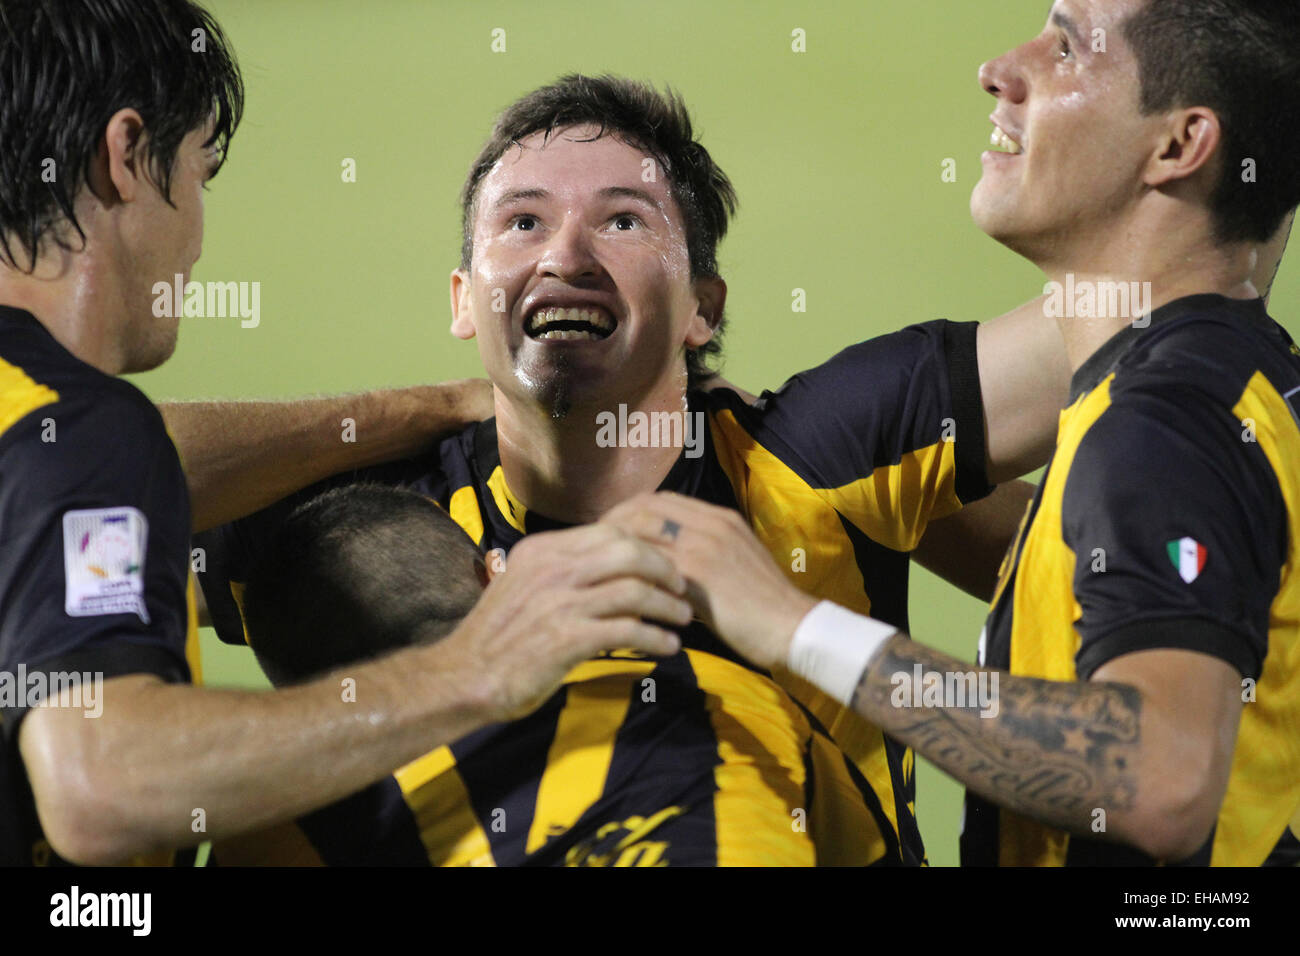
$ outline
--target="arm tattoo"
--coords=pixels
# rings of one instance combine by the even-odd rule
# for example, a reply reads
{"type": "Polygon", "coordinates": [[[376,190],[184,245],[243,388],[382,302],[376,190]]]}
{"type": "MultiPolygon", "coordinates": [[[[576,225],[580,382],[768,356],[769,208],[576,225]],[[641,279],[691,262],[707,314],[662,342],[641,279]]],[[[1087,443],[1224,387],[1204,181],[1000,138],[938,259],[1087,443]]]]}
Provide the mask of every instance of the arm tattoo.
{"type": "Polygon", "coordinates": [[[901,633],[890,640],[872,662],[858,684],[853,699],[853,709],[987,799],[1052,826],[1089,835],[1094,809],[1125,810],[1133,807],[1137,794],[1137,761],[1140,739],[1141,694],[1134,688],[1114,683],[1062,682],[1015,676],[986,668],[977,668],[922,646],[901,633]],[[939,675],[922,681],[933,688],[935,679],[956,688],[953,675],[975,675],[974,685],[991,694],[959,693],[939,707],[931,694],[924,698],[910,690],[918,664],[922,673],[939,675]]]}

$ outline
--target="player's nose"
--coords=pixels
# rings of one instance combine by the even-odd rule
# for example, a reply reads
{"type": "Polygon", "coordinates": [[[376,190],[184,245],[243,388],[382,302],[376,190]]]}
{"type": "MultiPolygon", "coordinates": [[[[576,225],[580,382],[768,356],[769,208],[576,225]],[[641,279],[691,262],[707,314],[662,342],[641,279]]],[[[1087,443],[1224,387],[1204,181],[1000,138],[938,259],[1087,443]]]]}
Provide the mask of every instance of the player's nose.
{"type": "Polygon", "coordinates": [[[537,272],[539,276],[558,278],[567,282],[599,274],[602,268],[596,255],[588,232],[576,218],[568,218],[548,239],[538,261],[537,272]]]}
{"type": "Polygon", "coordinates": [[[1027,90],[1025,81],[1016,61],[1016,51],[1010,51],[997,58],[986,62],[979,68],[978,77],[981,87],[987,92],[1000,99],[1004,98],[1014,103],[1022,102],[1025,98],[1027,90]]]}

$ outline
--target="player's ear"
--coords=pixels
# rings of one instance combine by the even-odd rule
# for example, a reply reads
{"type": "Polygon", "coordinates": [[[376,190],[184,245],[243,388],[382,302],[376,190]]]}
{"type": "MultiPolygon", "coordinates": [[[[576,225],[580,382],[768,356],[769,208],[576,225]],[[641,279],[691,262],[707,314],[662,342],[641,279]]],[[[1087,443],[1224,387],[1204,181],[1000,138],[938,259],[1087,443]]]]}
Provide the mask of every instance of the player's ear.
{"type": "Polygon", "coordinates": [[[727,287],[723,278],[714,276],[693,280],[693,292],[697,302],[696,312],[691,319],[686,332],[685,344],[689,347],[696,348],[705,344],[711,339],[721,320],[726,299],[727,287]]]}
{"type": "Polygon", "coordinates": [[[465,270],[458,268],[450,273],[450,298],[452,313],[451,333],[458,338],[466,340],[473,338],[476,333],[471,305],[471,281],[465,270]]]}
{"type": "Polygon", "coordinates": [[[109,120],[99,150],[88,171],[88,184],[94,194],[104,200],[119,198],[126,203],[136,199],[145,183],[144,152],[146,137],[143,119],[135,109],[126,108],[117,111],[109,120]]]}
{"type": "Polygon", "coordinates": [[[1144,181],[1148,186],[1159,187],[1190,179],[1203,170],[1209,170],[1216,152],[1222,141],[1222,131],[1219,119],[1213,110],[1205,107],[1193,107],[1174,111],[1161,131],[1157,146],[1145,170],[1144,181]]]}

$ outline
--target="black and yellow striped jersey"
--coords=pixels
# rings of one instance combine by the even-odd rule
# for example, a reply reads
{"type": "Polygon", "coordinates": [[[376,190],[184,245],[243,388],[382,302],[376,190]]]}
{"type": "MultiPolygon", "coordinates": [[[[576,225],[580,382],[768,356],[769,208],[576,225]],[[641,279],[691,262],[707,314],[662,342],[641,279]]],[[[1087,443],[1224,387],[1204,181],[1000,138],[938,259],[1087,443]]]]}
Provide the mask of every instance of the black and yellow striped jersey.
{"type": "MultiPolygon", "coordinates": [[[[1181,299],[1153,312],[1148,327],[1126,327],[1079,368],[1072,382],[1072,403],[1061,415],[1056,451],[1005,564],[981,641],[983,663],[1021,675],[1057,680],[1087,680],[1104,663],[1131,652],[1160,648],[1191,650],[1219,657],[1240,671],[1244,706],[1226,795],[1210,839],[1186,864],[1260,865],[1283,838],[1300,802],[1300,553],[1300,352],[1261,303],[1204,295],[1181,299]]],[[[1044,865],[1137,864],[1154,862],[1134,849],[1056,830],[968,793],[962,848],[963,864],[1044,865]]]]}
{"type": "MultiPolygon", "coordinates": [[[[197,678],[197,630],[190,576],[190,511],[187,487],[179,459],[156,408],[132,385],[104,374],[74,357],[29,313],[0,306],[0,866],[62,863],[43,837],[18,748],[18,729],[33,700],[27,692],[39,687],[72,686],[74,675],[93,681],[146,672],[177,683],[197,678]]],[[[135,862],[173,862],[168,853],[135,862]]],[[[94,713],[83,689],[80,704],[94,713]]],[[[192,850],[175,859],[193,861],[192,850]]]]}
{"type": "MultiPolygon", "coordinates": [[[[617,653],[580,664],[553,698],[523,721],[487,727],[402,769],[393,778],[352,799],[379,819],[380,836],[367,838],[366,862],[412,861],[412,835],[419,834],[416,855],[436,864],[707,864],[916,863],[924,858],[914,814],[912,754],[803,681],[754,669],[698,623],[683,631],[683,651],[664,661],[617,653]]],[[[916,326],[848,349],[749,407],[730,390],[691,394],[688,406],[707,420],[702,455],[681,455],[660,487],[739,510],[793,582],[811,593],[905,628],[908,557],[929,522],[988,492],[974,325],[939,321],[916,326]]],[[[441,503],[482,549],[509,549],[526,534],[561,527],[518,501],[504,481],[494,423],[487,421],[443,442],[426,458],[340,476],[334,481],[377,480],[407,486],[441,503]]],[[[207,571],[200,575],[218,633],[228,643],[245,640],[238,599],[250,565],[287,510],[319,488],[201,537],[207,571]]],[[[357,861],[357,814],[331,806],[301,822],[326,861],[357,861]]]]}

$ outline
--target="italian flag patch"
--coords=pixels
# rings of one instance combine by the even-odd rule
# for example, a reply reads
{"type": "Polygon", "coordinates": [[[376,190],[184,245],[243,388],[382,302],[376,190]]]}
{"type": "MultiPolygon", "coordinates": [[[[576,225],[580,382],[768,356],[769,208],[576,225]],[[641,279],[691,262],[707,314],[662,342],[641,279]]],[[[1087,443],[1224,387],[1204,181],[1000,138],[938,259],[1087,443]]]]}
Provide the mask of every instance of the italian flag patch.
{"type": "Polygon", "coordinates": [[[1190,584],[1198,577],[1205,565],[1207,557],[1207,549],[1191,537],[1185,537],[1167,543],[1167,552],[1171,562],[1184,581],[1190,584]]]}

